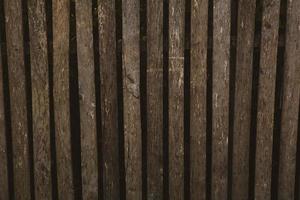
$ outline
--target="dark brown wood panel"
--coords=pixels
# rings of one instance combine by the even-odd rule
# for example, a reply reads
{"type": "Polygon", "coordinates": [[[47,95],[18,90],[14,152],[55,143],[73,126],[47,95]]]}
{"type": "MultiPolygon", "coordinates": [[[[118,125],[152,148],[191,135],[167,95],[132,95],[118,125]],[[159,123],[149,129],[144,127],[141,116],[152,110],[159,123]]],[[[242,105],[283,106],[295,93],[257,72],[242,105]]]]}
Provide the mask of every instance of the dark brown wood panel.
{"type": "Polygon", "coordinates": [[[74,198],[73,182],[72,175],[71,147],[70,122],[69,87],[69,13],[70,9],[69,0],[55,1],[53,3],[53,56],[54,60],[53,67],[53,88],[54,98],[55,124],[56,140],[57,162],[58,190],[58,195],[59,199],[65,199],[69,200],[74,198]]]}
{"type": "MultiPolygon", "coordinates": [[[[3,87],[4,83],[3,80],[3,72],[2,57],[1,50],[0,51],[0,164],[0,199],[8,199],[9,197],[8,184],[8,180],[7,161],[7,156],[6,143],[5,128],[5,124],[4,105],[4,94],[3,87]]],[[[1,45],[0,44],[0,49],[1,49],[1,45]]]]}
{"type": "Polygon", "coordinates": [[[191,190],[191,199],[196,200],[205,199],[206,183],[205,175],[206,171],[206,95],[207,73],[207,34],[208,0],[199,1],[197,0],[192,0],[191,27],[191,98],[191,117],[190,128],[191,140],[190,138],[191,161],[190,165],[191,169],[191,190]]]}
{"type": "Polygon", "coordinates": [[[235,103],[234,114],[233,152],[233,163],[232,170],[233,168],[232,187],[232,198],[237,200],[242,199],[247,199],[248,195],[249,162],[249,143],[250,133],[251,111],[251,102],[252,80],[252,69],[253,47],[255,15],[255,1],[249,0],[239,0],[238,23],[238,35],[237,40],[232,42],[237,42],[236,63],[235,103]]]}
{"type": "Polygon", "coordinates": [[[257,121],[257,135],[256,158],[255,191],[255,198],[259,200],[262,199],[270,199],[271,195],[271,182],[272,160],[273,130],[274,109],[275,93],[275,82],[276,74],[277,52],[278,31],[279,15],[279,6],[280,2],[276,0],[265,0],[263,3],[263,10],[262,33],[261,47],[260,62],[259,77],[257,121]]]}
{"type": "Polygon", "coordinates": [[[129,1],[123,0],[123,69],[123,73],[124,115],[124,129],[125,143],[126,189],[126,199],[141,199],[142,195],[142,189],[141,160],[142,162],[141,153],[141,127],[140,104],[140,73],[139,32],[140,34],[139,27],[139,0],[133,0],[129,1]]]}
{"type": "Polygon", "coordinates": [[[96,109],[94,69],[93,41],[92,26],[92,0],[76,0],[76,18],[77,38],[78,72],[80,107],[81,138],[81,153],[82,183],[83,199],[98,199],[98,176],[97,153],[96,117],[96,109]]]}
{"type": "Polygon", "coordinates": [[[119,146],[118,127],[118,115],[117,83],[116,58],[116,45],[115,12],[115,1],[107,0],[99,0],[98,3],[99,20],[100,46],[100,68],[101,90],[101,102],[102,124],[102,150],[103,156],[102,160],[103,164],[103,195],[104,199],[118,199],[120,196],[119,171],[119,146]]]}
{"type": "Polygon", "coordinates": [[[175,200],[179,199],[183,199],[184,191],[184,156],[183,141],[184,137],[183,118],[183,107],[184,99],[183,95],[184,81],[183,67],[184,61],[184,28],[185,0],[170,0],[169,3],[169,190],[170,198],[175,200]]]}
{"type": "Polygon", "coordinates": [[[148,27],[147,38],[147,46],[148,50],[147,61],[148,66],[147,71],[147,106],[148,110],[147,117],[148,122],[147,148],[148,146],[147,155],[148,185],[148,199],[163,199],[163,58],[163,45],[162,41],[163,39],[162,35],[163,29],[163,1],[149,0],[148,3],[147,29],[148,27]]]}
{"type": "Polygon", "coordinates": [[[282,120],[280,156],[279,171],[279,180],[278,199],[294,199],[295,177],[296,165],[297,137],[299,104],[300,88],[300,47],[300,17],[299,13],[300,5],[300,1],[288,1],[287,22],[286,43],[284,80],[284,84],[282,108],[282,120]]]}
{"type": "Polygon", "coordinates": [[[35,189],[35,198],[40,199],[51,199],[51,164],[50,151],[49,106],[49,100],[48,96],[49,92],[48,75],[47,42],[46,29],[46,25],[45,2],[41,0],[28,0],[28,13],[29,27],[30,47],[31,72],[32,92],[32,110],[33,136],[34,158],[34,167],[35,189]]]}
{"type": "Polygon", "coordinates": [[[230,0],[214,0],[213,38],[213,76],[212,101],[213,110],[212,114],[213,118],[212,132],[213,130],[212,141],[212,199],[222,199],[227,196],[227,187],[228,153],[228,130],[229,122],[228,118],[229,114],[229,58],[230,36],[230,0]]]}
{"type": "Polygon", "coordinates": [[[25,200],[30,199],[30,177],[29,160],[28,137],[27,120],[26,97],[25,68],[24,62],[23,41],[22,14],[22,0],[11,0],[9,1],[4,1],[5,5],[5,11],[6,15],[5,19],[6,25],[7,47],[8,64],[9,74],[9,85],[11,105],[12,140],[13,149],[14,185],[16,199],[23,199],[25,200]]]}

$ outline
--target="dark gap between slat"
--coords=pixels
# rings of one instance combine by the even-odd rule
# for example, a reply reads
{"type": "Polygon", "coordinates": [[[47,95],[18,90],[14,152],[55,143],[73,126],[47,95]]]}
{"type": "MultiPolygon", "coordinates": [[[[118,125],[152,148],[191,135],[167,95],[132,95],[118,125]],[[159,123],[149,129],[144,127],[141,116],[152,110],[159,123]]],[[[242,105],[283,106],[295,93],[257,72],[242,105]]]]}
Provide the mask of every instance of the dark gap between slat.
{"type": "Polygon", "coordinates": [[[141,118],[142,146],[142,169],[141,167],[142,173],[142,199],[145,200],[147,199],[147,0],[141,0],[140,3],[140,114],[141,118]]]}
{"type": "Polygon", "coordinates": [[[236,75],[236,60],[237,46],[238,24],[238,12],[239,0],[231,0],[231,14],[230,43],[230,77],[229,88],[230,86],[229,95],[229,119],[228,152],[228,171],[227,192],[227,198],[228,200],[232,199],[232,184],[233,164],[233,149],[234,143],[233,139],[234,129],[234,115],[235,97],[236,75]]]}
{"type": "Polygon", "coordinates": [[[53,200],[58,199],[58,189],[57,168],[56,146],[55,118],[54,109],[53,81],[53,35],[52,4],[52,0],[47,0],[49,1],[45,1],[46,20],[47,42],[47,49],[48,67],[48,71],[49,93],[49,102],[50,132],[50,141],[51,163],[51,178],[52,198],[53,200]]]}
{"type": "Polygon", "coordinates": [[[169,0],[164,0],[163,3],[163,199],[165,200],[169,200],[169,0]]]}
{"type": "Polygon", "coordinates": [[[28,14],[28,0],[23,0],[22,3],[22,20],[23,42],[23,54],[24,58],[25,76],[26,99],[26,101],[27,121],[28,151],[28,155],[30,171],[29,170],[30,180],[30,186],[31,200],[35,200],[35,190],[34,169],[34,161],[33,140],[33,128],[32,107],[32,93],[31,72],[30,47],[29,25],[28,14]]]}
{"type": "Polygon", "coordinates": [[[14,170],[13,157],[12,135],[11,116],[10,91],[9,88],[9,76],[8,67],[7,50],[6,37],[5,16],[4,1],[0,1],[0,42],[2,61],[2,73],[3,83],[4,106],[5,128],[6,145],[7,163],[8,183],[9,200],[13,200],[15,199],[14,188],[14,173],[13,168],[14,170]]]}
{"type": "Polygon", "coordinates": [[[297,147],[296,160],[296,164],[295,168],[296,170],[295,177],[294,200],[299,200],[300,196],[300,164],[300,98],[299,100],[298,117],[298,128],[297,143],[297,147]]]}
{"type": "Polygon", "coordinates": [[[254,41],[253,42],[253,62],[252,83],[251,110],[250,133],[249,157],[249,179],[248,192],[249,200],[254,200],[255,196],[255,178],[256,156],[256,146],[257,124],[257,119],[258,99],[259,81],[260,59],[261,43],[262,21],[263,4],[262,0],[256,0],[255,19],[254,41]]]}
{"type": "Polygon", "coordinates": [[[79,95],[78,72],[77,48],[76,21],[75,0],[70,0],[70,15],[69,22],[70,26],[69,37],[69,87],[70,115],[71,141],[71,147],[72,169],[73,184],[74,194],[74,199],[82,199],[82,184],[81,161],[81,137],[80,114],[80,107],[79,102],[80,98],[79,95]]]}
{"type": "Polygon", "coordinates": [[[189,200],[190,198],[190,144],[190,81],[191,61],[191,57],[190,53],[191,49],[191,0],[185,0],[185,28],[184,51],[184,198],[185,200],[189,200]]]}
{"type": "Polygon", "coordinates": [[[97,149],[98,155],[97,153],[98,171],[98,199],[100,200],[104,200],[103,185],[103,159],[102,138],[102,127],[101,106],[101,90],[100,69],[100,61],[99,40],[99,27],[98,4],[98,0],[92,0],[92,12],[93,34],[93,42],[94,64],[94,77],[95,88],[96,110],[96,120],[97,142],[97,149]]]}
{"type": "Polygon", "coordinates": [[[277,200],[278,198],[279,171],[280,151],[281,129],[282,109],[284,82],[284,64],[285,51],[286,33],[287,11],[287,0],[280,0],[280,13],[279,24],[278,35],[277,58],[276,75],[275,98],[274,112],[273,133],[273,140],[272,163],[272,167],[271,190],[271,200],[277,200]],[[282,39],[282,47],[280,44],[282,39]]]}
{"type": "Polygon", "coordinates": [[[116,0],[115,2],[115,6],[116,38],[116,56],[117,84],[117,88],[118,110],[118,123],[119,145],[119,179],[120,195],[120,199],[122,200],[126,200],[126,189],[125,168],[125,158],[124,135],[124,113],[123,90],[123,81],[122,58],[123,60],[122,53],[123,48],[122,43],[123,40],[122,35],[123,30],[122,21],[122,0],[116,0]]]}
{"type": "Polygon", "coordinates": [[[207,75],[206,108],[206,161],[206,200],[211,200],[212,192],[212,119],[213,115],[212,110],[212,93],[213,71],[212,69],[213,65],[213,9],[214,3],[213,5],[213,0],[209,0],[208,3],[208,15],[207,42],[207,75]]]}

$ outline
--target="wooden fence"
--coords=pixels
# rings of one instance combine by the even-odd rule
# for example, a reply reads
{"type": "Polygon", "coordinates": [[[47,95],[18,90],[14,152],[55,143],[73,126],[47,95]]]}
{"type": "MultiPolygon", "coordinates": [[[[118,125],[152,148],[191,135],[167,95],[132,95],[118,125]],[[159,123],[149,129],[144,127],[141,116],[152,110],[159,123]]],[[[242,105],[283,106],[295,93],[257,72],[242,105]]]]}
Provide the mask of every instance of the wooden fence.
{"type": "Polygon", "coordinates": [[[299,118],[300,78],[300,0],[0,0],[0,192],[0,199],[33,200],[59,199],[64,200],[74,199],[131,200],[147,199],[151,200],[170,199],[175,200],[228,199],[287,200],[300,200],[300,122],[299,118]]]}

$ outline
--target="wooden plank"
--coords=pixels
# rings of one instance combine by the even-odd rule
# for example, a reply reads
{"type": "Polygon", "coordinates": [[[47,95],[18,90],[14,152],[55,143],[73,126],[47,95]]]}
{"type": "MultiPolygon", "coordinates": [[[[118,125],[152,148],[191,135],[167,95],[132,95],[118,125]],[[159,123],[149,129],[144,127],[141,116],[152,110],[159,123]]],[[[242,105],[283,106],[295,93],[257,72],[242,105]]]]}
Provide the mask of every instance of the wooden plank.
{"type": "Polygon", "coordinates": [[[140,51],[139,42],[139,16],[139,0],[133,0],[129,1],[123,0],[123,47],[123,73],[124,115],[124,130],[125,144],[126,188],[126,199],[141,199],[142,195],[142,191],[141,186],[142,186],[141,163],[141,125],[140,118],[141,120],[140,111],[140,68],[139,49],[140,51]]]}
{"type": "Polygon", "coordinates": [[[190,103],[191,115],[190,129],[191,137],[190,141],[191,161],[190,165],[191,169],[191,190],[191,199],[196,200],[201,199],[205,199],[206,185],[205,186],[206,180],[205,178],[206,168],[206,104],[207,60],[207,33],[208,1],[206,0],[202,1],[194,0],[192,2],[191,25],[191,79],[191,105],[190,103]]]}
{"type": "Polygon", "coordinates": [[[279,6],[280,2],[276,0],[265,0],[263,3],[263,12],[262,31],[261,48],[260,61],[258,94],[257,131],[256,158],[255,191],[255,199],[270,199],[271,195],[271,182],[272,160],[273,130],[274,105],[275,97],[275,82],[276,74],[277,52],[278,20],[279,22],[279,6]]]}
{"type": "Polygon", "coordinates": [[[235,104],[234,113],[233,154],[233,159],[232,196],[233,199],[247,199],[248,195],[249,161],[249,145],[251,114],[252,69],[253,48],[255,13],[255,1],[249,0],[239,0],[238,19],[238,36],[236,42],[237,42],[236,63],[236,73],[235,104]]]}
{"type": "Polygon", "coordinates": [[[55,123],[56,138],[57,158],[58,193],[59,199],[73,199],[74,195],[72,175],[71,148],[70,122],[69,89],[69,18],[69,11],[70,9],[69,0],[64,0],[60,1],[53,1],[53,56],[54,60],[53,67],[53,87],[54,101],[55,123]]]}
{"type": "Polygon", "coordinates": [[[81,161],[82,173],[82,181],[83,199],[98,199],[98,176],[97,153],[96,117],[96,112],[95,107],[96,107],[94,74],[93,40],[92,29],[92,1],[78,0],[76,2],[76,21],[78,66],[78,74],[80,102],[81,143],[81,155],[82,163],[81,161]]]}
{"type": "Polygon", "coordinates": [[[0,199],[9,199],[8,183],[8,179],[7,160],[6,141],[5,129],[5,125],[4,106],[4,93],[3,88],[4,84],[3,75],[3,67],[1,49],[1,43],[0,45],[0,164],[0,199]]]}
{"type": "Polygon", "coordinates": [[[149,0],[147,5],[148,9],[147,26],[148,29],[147,34],[147,48],[148,53],[147,62],[148,66],[147,71],[147,104],[148,112],[147,118],[148,122],[147,151],[147,167],[148,181],[147,179],[148,187],[148,199],[163,199],[163,111],[163,102],[162,100],[163,94],[163,38],[162,34],[163,28],[163,1],[149,0]]]}
{"type": "Polygon", "coordinates": [[[12,140],[13,150],[14,179],[15,199],[30,199],[30,170],[28,157],[29,157],[28,143],[27,122],[26,95],[25,72],[24,59],[23,44],[22,11],[22,0],[12,0],[10,1],[5,1],[5,10],[6,16],[5,20],[6,24],[7,46],[9,77],[9,85],[11,105],[12,140]]]}
{"type": "Polygon", "coordinates": [[[118,141],[118,114],[117,83],[116,58],[116,45],[115,12],[115,1],[107,0],[99,0],[98,3],[99,20],[100,46],[100,66],[101,94],[102,131],[102,152],[103,156],[102,160],[103,164],[103,178],[102,183],[104,187],[103,190],[103,199],[116,199],[120,198],[119,167],[119,156],[118,141]]]}
{"type": "Polygon", "coordinates": [[[184,82],[183,78],[184,50],[184,28],[185,0],[170,0],[169,3],[169,61],[169,129],[169,189],[170,199],[183,199],[184,191],[184,156],[183,141],[184,143],[183,112],[184,96],[183,92],[184,82]]]}
{"type": "Polygon", "coordinates": [[[284,81],[283,85],[284,89],[282,107],[282,121],[281,138],[279,172],[279,180],[278,199],[294,199],[295,178],[296,164],[297,139],[298,119],[300,91],[300,57],[299,59],[300,51],[299,44],[300,46],[300,17],[299,13],[300,5],[300,1],[288,1],[287,20],[286,45],[284,73],[284,81]]]}
{"type": "Polygon", "coordinates": [[[229,123],[228,119],[229,113],[229,58],[230,36],[230,0],[214,0],[214,13],[213,26],[214,28],[213,39],[213,104],[212,120],[213,122],[212,128],[213,133],[212,140],[212,199],[222,199],[227,196],[227,187],[228,153],[228,129],[229,123]]]}
{"type": "Polygon", "coordinates": [[[41,0],[36,1],[32,0],[28,0],[28,7],[29,30],[30,44],[31,74],[32,90],[32,103],[33,137],[34,157],[35,191],[35,197],[38,199],[51,199],[51,159],[50,150],[49,109],[49,101],[48,94],[49,96],[48,71],[47,46],[45,3],[41,0]]]}

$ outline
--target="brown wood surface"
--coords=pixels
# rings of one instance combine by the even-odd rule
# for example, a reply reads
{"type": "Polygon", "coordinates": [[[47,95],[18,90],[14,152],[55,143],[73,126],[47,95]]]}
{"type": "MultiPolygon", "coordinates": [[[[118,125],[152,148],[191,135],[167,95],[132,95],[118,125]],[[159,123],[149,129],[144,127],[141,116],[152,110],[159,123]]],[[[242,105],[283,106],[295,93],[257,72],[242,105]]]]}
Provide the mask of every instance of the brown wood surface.
{"type": "Polygon", "coordinates": [[[141,160],[142,162],[141,153],[141,132],[140,99],[140,65],[139,52],[140,48],[139,43],[139,24],[139,0],[133,0],[129,1],[123,0],[123,69],[123,73],[124,115],[124,125],[125,147],[126,193],[126,199],[141,199],[142,195],[142,189],[141,160]]]}
{"type": "Polygon", "coordinates": [[[205,175],[206,171],[206,96],[207,56],[207,33],[208,1],[206,0],[198,1],[200,0],[192,0],[191,27],[191,98],[191,117],[190,128],[191,140],[190,138],[191,161],[190,165],[191,169],[191,178],[190,182],[191,200],[198,200],[205,199],[206,183],[205,175]]]}
{"type": "Polygon", "coordinates": [[[300,17],[299,13],[300,5],[300,0],[288,1],[287,23],[286,42],[285,62],[284,71],[284,89],[282,107],[282,120],[280,156],[279,171],[279,180],[278,199],[294,199],[295,178],[296,164],[297,138],[299,104],[300,88],[300,40],[300,17]]]}
{"type": "Polygon", "coordinates": [[[163,58],[163,41],[162,33],[163,31],[163,1],[148,0],[147,23],[148,32],[147,33],[147,46],[148,50],[147,61],[148,66],[147,71],[147,106],[148,110],[147,117],[148,123],[147,148],[148,146],[147,155],[147,165],[148,181],[147,179],[148,187],[148,199],[163,199],[163,58]]]}
{"type": "Polygon", "coordinates": [[[26,98],[25,69],[24,63],[23,42],[22,13],[22,0],[11,0],[9,1],[4,1],[5,5],[5,12],[6,16],[5,20],[6,24],[7,46],[8,65],[9,73],[9,83],[11,110],[12,135],[13,155],[14,179],[15,199],[30,199],[30,180],[29,171],[30,173],[28,158],[29,158],[28,143],[26,98]]]}
{"type": "Polygon", "coordinates": [[[98,3],[99,6],[98,10],[99,14],[100,52],[100,68],[101,90],[101,102],[102,124],[102,146],[103,156],[102,160],[103,164],[103,191],[104,199],[118,199],[120,196],[119,169],[118,128],[117,89],[116,52],[116,42],[115,19],[115,1],[107,0],[99,0],[98,3]]]}
{"type": "Polygon", "coordinates": [[[237,42],[236,63],[236,78],[234,118],[233,149],[233,160],[232,195],[232,199],[240,200],[241,199],[247,199],[248,195],[249,165],[249,141],[250,133],[251,111],[251,102],[252,80],[252,68],[253,48],[255,12],[255,1],[249,0],[239,0],[238,23],[237,28],[238,36],[236,42],[237,42]]]}
{"type": "Polygon", "coordinates": [[[28,0],[28,7],[29,32],[30,42],[30,53],[31,69],[32,97],[33,137],[34,157],[34,167],[35,189],[35,198],[40,199],[51,200],[51,166],[50,149],[49,102],[48,93],[49,95],[48,72],[47,46],[46,25],[45,2],[41,0],[28,0]]]}
{"type": "MultiPolygon", "coordinates": [[[[4,106],[4,97],[3,84],[4,86],[3,77],[3,69],[2,58],[1,49],[0,52],[0,199],[4,199],[4,200],[9,198],[8,183],[8,179],[7,160],[6,142],[5,129],[5,125],[4,106]]],[[[1,48],[1,43],[0,45],[0,50],[1,48]]]]}
{"type": "Polygon", "coordinates": [[[83,199],[98,199],[98,176],[97,153],[96,117],[96,107],[94,73],[93,39],[92,30],[92,0],[76,0],[76,20],[78,67],[79,94],[80,100],[80,112],[81,134],[81,153],[82,183],[83,199]]]}
{"type": "Polygon", "coordinates": [[[58,189],[58,195],[59,199],[64,199],[69,200],[74,198],[72,174],[71,149],[70,121],[69,90],[69,19],[69,13],[70,9],[69,0],[55,1],[53,3],[53,55],[54,59],[53,70],[53,78],[54,86],[53,84],[54,102],[56,141],[57,163],[58,189]]]}
{"type": "Polygon", "coordinates": [[[263,3],[263,10],[262,33],[261,47],[260,62],[259,77],[257,121],[256,155],[255,184],[255,198],[259,200],[262,199],[270,199],[271,195],[271,182],[272,160],[273,130],[274,109],[275,93],[276,64],[277,62],[277,49],[279,14],[279,1],[275,0],[265,0],[263,3]]]}
{"type": "Polygon", "coordinates": [[[230,0],[214,0],[213,38],[213,92],[213,104],[213,112],[212,114],[213,118],[212,155],[212,199],[222,199],[227,196],[227,187],[228,155],[228,134],[229,98],[229,57],[230,35],[230,0]]]}
{"type": "Polygon", "coordinates": [[[183,100],[184,102],[183,93],[184,81],[183,77],[184,49],[184,17],[185,9],[184,11],[185,4],[185,0],[170,0],[169,3],[169,189],[170,199],[178,200],[183,199],[184,191],[184,158],[183,139],[184,135],[183,120],[183,100]]]}

